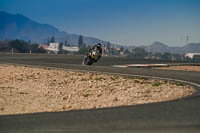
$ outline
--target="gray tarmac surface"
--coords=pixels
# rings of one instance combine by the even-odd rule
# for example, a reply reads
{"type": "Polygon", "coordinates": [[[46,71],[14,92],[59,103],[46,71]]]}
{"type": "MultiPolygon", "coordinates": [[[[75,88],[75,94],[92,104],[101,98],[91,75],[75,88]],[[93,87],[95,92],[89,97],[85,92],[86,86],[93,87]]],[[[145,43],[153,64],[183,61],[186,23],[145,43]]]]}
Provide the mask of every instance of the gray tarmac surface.
{"type": "MultiPolygon", "coordinates": [[[[147,104],[132,106],[117,107],[91,110],[85,110],[62,112],[42,113],[18,115],[14,115],[0,116],[0,132],[3,133],[63,133],[67,132],[72,133],[86,132],[109,133],[144,133],[148,132],[153,133],[200,133],[200,95],[198,93],[193,96],[172,101],[157,103],[147,104]]],[[[99,72],[108,72],[125,74],[136,75],[154,76],[159,77],[177,79],[195,83],[200,85],[200,72],[173,71],[165,70],[157,70],[146,68],[113,68],[112,65],[127,64],[170,63],[170,64],[185,63],[185,62],[158,61],[156,60],[136,60],[129,58],[121,58],[107,57],[103,58],[93,66],[81,66],[82,56],[71,56],[53,55],[49,56],[45,55],[23,55],[19,54],[15,55],[1,55],[0,57],[0,62],[18,63],[23,64],[46,66],[66,69],[98,71],[99,72]]]]}

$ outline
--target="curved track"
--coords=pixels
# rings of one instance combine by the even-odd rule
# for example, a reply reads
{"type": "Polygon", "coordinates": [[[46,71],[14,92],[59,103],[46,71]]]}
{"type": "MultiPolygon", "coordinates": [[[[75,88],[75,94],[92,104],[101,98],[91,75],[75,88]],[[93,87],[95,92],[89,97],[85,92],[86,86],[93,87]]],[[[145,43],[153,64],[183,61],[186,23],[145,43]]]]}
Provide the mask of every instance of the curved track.
{"type": "MultiPolygon", "coordinates": [[[[132,106],[117,107],[91,110],[86,110],[63,112],[42,113],[17,115],[0,116],[0,133],[33,133],[31,132],[39,133],[61,133],[68,132],[72,133],[87,132],[97,132],[110,133],[114,132],[118,133],[131,133],[135,132],[144,133],[148,132],[153,133],[189,133],[187,132],[195,133],[199,133],[200,129],[200,94],[193,95],[194,96],[172,101],[157,103],[147,104],[132,106]]],[[[182,80],[200,85],[200,72],[171,71],[136,68],[112,68],[111,65],[127,63],[164,63],[166,61],[159,61],[136,60],[128,59],[123,62],[124,58],[105,58],[101,60],[94,66],[84,66],[78,65],[81,61],[81,57],[77,56],[40,56],[36,55],[32,56],[26,55],[0,55],[0,61],[3,62],[15,63],[53,67],[65,69],[82,70],[86,70],[110,73],[125,74],[129,76],[134,75],[140,75],[152,77],[161,77],[182,80]]],[[[183,63],[181,62],[168,62],[171,63],[183,63]]]]}

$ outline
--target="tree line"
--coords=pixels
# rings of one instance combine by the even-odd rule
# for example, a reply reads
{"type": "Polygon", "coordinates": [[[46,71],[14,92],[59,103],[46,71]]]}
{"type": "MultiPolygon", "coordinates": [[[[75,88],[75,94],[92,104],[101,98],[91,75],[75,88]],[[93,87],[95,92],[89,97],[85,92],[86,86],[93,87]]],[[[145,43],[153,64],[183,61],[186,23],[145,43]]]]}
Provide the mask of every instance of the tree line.
{"type": "Polygon", "coordinates": [[[31,53],[29,52],[34,53],[46,53],[46,50],[42,48],[39,47],[39,44],[34,44],[36,43],[32,44],[29,40],[29,42],[24,42],[26,41],[15,39],[17,40],[5,41],[0,41],[0,52],[5,53],[11,52],[18,53],[31,53]]]}
{"type": "MultiPolygon", "coordinates": [[[[109,42],[107,42],[106,46],[105,44],[104,54],[108,55],[109,56],[119,56],[121,55],[133,58],[140,59],[150,59],[167,60],[185,61],[200,61],[200,57],[198,55],[196,58],[196,56],[192,59],[189,58],[184,56],[184,55],[172,53],[167,52],[163,53],[158,53],[146,52],[144,48],[140,47],[137,47],[131,50],[126,49],[122,46],[119,48],[118,49],[113,45],[109,42]]],[[[90,46],[87,46],[84,42],[83,38],[80,34],[78,41],[78,44],[79,50],[78,54],[85,54],[90,48],[90,46]]]]}
{"type": "MultiPolygon", "coordinates": [[[[120,56],[120,55],[134,58],[141,59],[156,59],[169,60],[188,61],[200,61],[200,56],[194,56],[194,58],[192,59],[188,58],[183,55],[170,53],[166,52],[167,53],[156,53],[146,52],[144,48],[138,47],[135,48],[131,50],[126,49],[122,46],[119,48],[118,49],[109,42],[105,45],[104,49],[104,54],[110,56],[120,56]]],[[[26,42],[26,41],[15,39],[17,40],[4,41],[0,41],[0,52],[3,53],[31,53],[47,53],[47,51],[43,48],[38,45],[40,44],[35,43],[31,43],[31,41],[26,42]]],[[[91,47],[92,46],[85,44],[83,38],[80,34],[77,44],[78,42],[79,51],[77,52],[74,53],[76,54],[86,54],[91,47]]],[[[59,47],[59,51],[60,50],[58,54],[64,54],[66,53],[62,51],[62,47],[63,45],[68,46],[68,44],[66,40],[65,43],[60,43],[59,47]]],[[[55,42],[55,38],[53,36],[50,41],[51,42],[55,42]]]]}

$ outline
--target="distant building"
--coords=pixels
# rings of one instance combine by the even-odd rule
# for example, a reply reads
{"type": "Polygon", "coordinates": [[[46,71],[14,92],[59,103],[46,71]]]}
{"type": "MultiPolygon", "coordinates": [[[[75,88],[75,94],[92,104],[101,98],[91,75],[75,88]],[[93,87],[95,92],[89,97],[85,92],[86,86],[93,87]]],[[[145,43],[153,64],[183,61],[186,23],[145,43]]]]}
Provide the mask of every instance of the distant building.
{"type": "Polygon", "coordinates": [[[54,53],[57,54],[59,51],[59,43],[50,43],[47,50],[49,54],[50,53],[54,53]]]}
{"type": "Polygon", "coordinates": [[[191,59],[193,59],[195,55],[196,56],[200,56],[200,53],[189,53],[185,54],[185,57],[187,57],[191,59]]]}
{"type": "Polygon", "coordinates": [[[75,47],[63,46],[62,50],[70,52],[78,52],[79,50],[79,48],[77,47],[75,47]]]}
{"type": "Polygon", "coordinates": [[[44,48],[42,49],[48,50],[48,45],[46,44],[41,44],[40,43],[39,48],[44,48]]]}
{"type": "Polygon", "coordinates": [[[57,54],[59,51],[59,43],[49,43],[49,45],[47,44],[40,44],[39,46],[40,48],[44,48],[49,54],[52,53],[53,53],[57,54]]]}
{"type": "MultiPolygon", "coordinates": [[[[51,53],[57,54],[59,51],[60,50],[59,43],[49,43],[49,45],[47,44],[43,44],[39,45],[40,48],[44,48],[46,50],[48,50],[46,51],[50,54],[51,53]]],[[[71,53],[75,52],[78,52],[79,50],[79,48],[74,46],[72,47],[63,45],[61,49],[62,51],[73,52],[71,53]]]]}
{"type": "Polygon", "coordinates": [[[59,43],[50,43],[48,49],[48,50],[53,51],[59,51],[59,43]]]}
{"type": "Polygon", "coordinates": [[[120,51],[120,48],[114,47],[116,51],[120,51]]]}
{"type": "Polygon", "coordinates": [[[124,52],[120,52],[120,55],[124,55],[124,52]]]}

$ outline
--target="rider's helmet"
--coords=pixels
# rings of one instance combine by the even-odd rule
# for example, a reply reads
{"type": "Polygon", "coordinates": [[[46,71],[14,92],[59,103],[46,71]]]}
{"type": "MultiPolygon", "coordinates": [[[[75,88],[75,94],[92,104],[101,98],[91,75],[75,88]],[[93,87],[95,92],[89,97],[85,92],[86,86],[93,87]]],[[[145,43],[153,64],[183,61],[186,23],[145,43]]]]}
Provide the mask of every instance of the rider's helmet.
{"type": "Polygon", "coordinates": [[[97,48],[101,48],[101,43],[98,43],[97,46],[97,48]]]}

